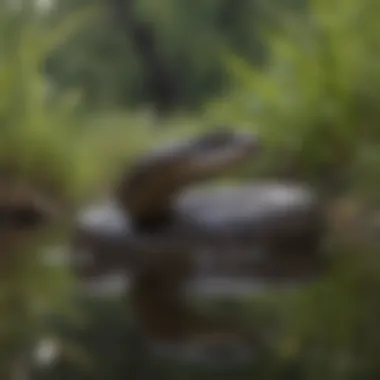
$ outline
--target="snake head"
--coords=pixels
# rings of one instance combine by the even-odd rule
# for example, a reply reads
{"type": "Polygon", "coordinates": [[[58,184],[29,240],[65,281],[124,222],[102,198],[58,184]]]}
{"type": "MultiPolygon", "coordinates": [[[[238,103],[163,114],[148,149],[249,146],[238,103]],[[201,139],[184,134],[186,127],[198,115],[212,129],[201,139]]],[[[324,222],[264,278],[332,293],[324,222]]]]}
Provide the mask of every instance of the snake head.
{"type": "Polygon", "coordinates": [[[211,131],[189,139],[174,142],[160,146],[137,160],[127,175],[123,177],[117,191],[122,208],[135,220],[160,220],[169,215],[173,197],[181,191],[186,186],[211,178],[239,165],[258,152],[260,144],[257,136],[246,132],[237,131],[229,127],[219,127],[211,131]]]}
{"type": "Polygon", "coordinates": [[[184,155],[185,165],[189,178],[196,179],[211,176],[222,172],[227,169],[233,168],[243,163],[260,152],[261,145],[259,137],[255,134],[235,130],[227,126],[221,126],[189,142],[188,147],[184,155]]]}

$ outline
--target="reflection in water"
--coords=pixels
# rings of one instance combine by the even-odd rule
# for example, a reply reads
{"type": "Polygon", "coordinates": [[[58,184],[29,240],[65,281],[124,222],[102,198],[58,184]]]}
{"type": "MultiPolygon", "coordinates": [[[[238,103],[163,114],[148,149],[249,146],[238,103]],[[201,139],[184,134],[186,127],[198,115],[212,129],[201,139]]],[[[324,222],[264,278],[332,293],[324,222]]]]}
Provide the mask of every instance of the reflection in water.
{"type": "MultiPolygon", "coordinates": [[[[258,278],[254,278],[246,276],[237,276],[219,275],[210,276],[206,270],[200,270],[197,275],[190,279],[187,286],[187,293],[189,296],[214,299],[219,297],[224,298],[224,297],[236,299],[238,297],[245,297],[256,293],[260,293],[278,288],[291,290],[296,289],[300,286],[300,281],[288,279],[285,281],[265,281],[258,278]]],[[[127,273],[114,271],[113,273],[89,279],[83,284],[83,291],[90,296],[101,296],[112,297],[121,295],[130,288],[130,277],[127,273]]],[[[71,257],[68,248],[62,247],[50,248],[46,253],[45,258],[47,265],[66,265],[71,257]]]]}
{"type": "MultiPolygon", "coordinates": [[[[112,202],[92,207],[80,213],[78,220],[79,238],[72,250],[54,248],[46,256],[51,266],[69,262],[79,271],[84,270],[83,292],[90,297],[115,297],[124,295],[131,286],[130,275],[141,263],[141,256],[157,254],[166,269],[165,252],[174,252],[185,259],[189,257],[194,269],[193,274],[188,278],[184,295],[190,302],[203,299],[212,300],[231,300],[237,304],[255,294],[275,290],[294,290],[316,275],[321,265],[317,248],[321,232],[318,203],[306,190],[269,185],[258,186],[228,187],[211,191],[202,188],[183,197],[177,208],[177,218],[174,223],[156,232],[136,231],[128,220],[112,202]]],[[[238,334],[215,333],[197,335],[171,342],[152,341],[142,333],[140,339],[144,342],[146,351],[174,360],[212,364],[232,364],[254,359],[261,343],[253,344],[238,334]]],[[[152,308],[154,318],[162,312],[152,308]]]]}

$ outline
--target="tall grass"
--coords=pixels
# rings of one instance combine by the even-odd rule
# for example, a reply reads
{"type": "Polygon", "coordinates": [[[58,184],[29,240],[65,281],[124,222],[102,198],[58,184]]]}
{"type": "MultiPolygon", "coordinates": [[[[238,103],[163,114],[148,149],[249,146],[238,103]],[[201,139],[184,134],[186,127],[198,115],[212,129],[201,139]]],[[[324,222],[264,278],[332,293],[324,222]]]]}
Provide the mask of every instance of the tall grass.
{"type": "Polygon", "coordinates": [[[224,99],[218,99],[206,108],[205,115],[213,120],[224,120],[239,121],[259,130],[266,137],[267,145],[272,148],[267,169],[278,173],[285,170],[288,175],[331,184],[339,178],[345,184],[353,177],[352,167],[355,162],[371,159],[362,151],[378,146],[380,139],[378,124],[380,117],[378,105],[380,96],[379,35],[376,31],[380,8],[378,2],[371,0],[360,1],[356,0],[343,1],[311,0],[309,6],[309,12],[301,18],[291,14],[277,13],[282,28],[276,32],[262,31],[269,44],[269,64],[263,69],[254,67],[238,57],[226,54],[226,62],[237,84],[234,92],[224,99]]]}

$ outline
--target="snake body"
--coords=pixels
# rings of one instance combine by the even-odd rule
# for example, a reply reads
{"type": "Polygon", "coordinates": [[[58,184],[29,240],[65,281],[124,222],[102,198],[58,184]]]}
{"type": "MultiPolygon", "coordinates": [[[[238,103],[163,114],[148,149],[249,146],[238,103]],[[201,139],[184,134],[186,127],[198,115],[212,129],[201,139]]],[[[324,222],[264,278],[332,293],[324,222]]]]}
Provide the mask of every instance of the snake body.
{"type": "Polygon", "coordinates": [[[324,226],[322,209],[318,198],[310,188],[295,184],[280,184],[275,181],[240,185],[220,186],[200,185],[204,181],[214,178],[254,157],[261,148],[257,136],[228,129],[219,129],[193,138],[163,146],[140,157],[120,182],[116,190],[116,200],[119,206],[111,206],[108,222],[81,224],[79,243],[93,255],[91,264],[82,266],[82,274],[92,277],[105,272],[124,268],[131,277],[130,299],[136,320],[146,336],[156,342],[172,343],[191,342],[196,345],[198,341],[209,342],[209,348],[223,340],[231,342],[238,340],[251,343],[261,341],[255,332],[245,330],[236,321],[226,322],[208,318],[197,312],[189,303],[185,291],[190,278],[230,277],[261,278],[272,283],[282,278],[297,280],[316,275],[324,270],[326,262],[319,249],[324,226]],[[117,227],[107,231],[112,219],[117,227]]]}

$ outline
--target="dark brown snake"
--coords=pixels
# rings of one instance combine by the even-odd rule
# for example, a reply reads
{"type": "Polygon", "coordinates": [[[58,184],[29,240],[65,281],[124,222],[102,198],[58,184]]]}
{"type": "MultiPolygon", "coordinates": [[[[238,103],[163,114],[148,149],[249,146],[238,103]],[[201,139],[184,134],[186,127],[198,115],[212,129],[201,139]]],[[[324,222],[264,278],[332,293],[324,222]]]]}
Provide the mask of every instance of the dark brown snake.
{"type": "Polygon", "coordinates": [[[99,208],[105,220],[79,222],[77,245],[92,255],[91,263],[78,265],[79,275],[92,278],[108,272],[124,270],[131,278],[130,299],[135,318],[144,334],[151,340],[165,344],[183,342],[206,342],[213,347],[223,341],[247,340],[251,343],[261,340],[256,334],[250,334],[236,323],[227,323],[204,317],[189,306],[185,288],[191,278],[213,277],[260,278],[270,282],[286,279],[299,280],[317,275],[324,270],[326,262],[319,249],[324,227],[323,212],[318,198],[309,188],[296,184],[280,184],[275,181],[237,185],[203,185],[199,183],[215,178],[255,157],[261,149],[257,136],[224,128],[186,140],[163,146],[139,158],[122,179],[116,190],[116,205],[99,208]]]}

